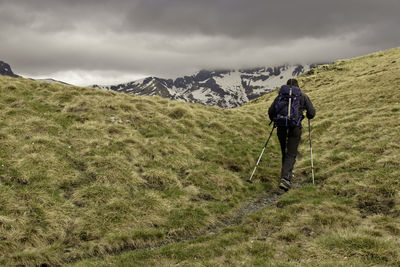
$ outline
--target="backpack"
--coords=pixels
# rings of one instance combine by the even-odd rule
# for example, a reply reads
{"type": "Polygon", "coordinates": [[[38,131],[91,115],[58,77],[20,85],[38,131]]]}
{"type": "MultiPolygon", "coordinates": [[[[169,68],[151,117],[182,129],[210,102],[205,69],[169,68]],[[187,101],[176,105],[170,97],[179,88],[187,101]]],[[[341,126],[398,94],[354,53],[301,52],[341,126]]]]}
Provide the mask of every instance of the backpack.
{"type": "Polygon", "coordinates": [[[300,106],[301,92],[300,88],[295,86],[283,85],[280,89],[279,93],[278,98],[275,104],[275,110],[277,115],[274,119],[275,126],[293,127],[302,125],[300,123],[303,118],[303,114],[300,113],[300,106]]]}

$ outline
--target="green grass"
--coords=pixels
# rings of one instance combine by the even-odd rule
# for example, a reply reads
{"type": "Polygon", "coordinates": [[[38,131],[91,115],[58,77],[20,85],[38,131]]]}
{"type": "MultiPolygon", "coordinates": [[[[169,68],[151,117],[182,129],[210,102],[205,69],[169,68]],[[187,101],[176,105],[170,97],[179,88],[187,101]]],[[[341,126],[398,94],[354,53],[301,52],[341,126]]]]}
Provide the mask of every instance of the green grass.
{"type": "MultiPolygon", "coordinates": [[[[400,64],[397,60],[400,56],[400,47],[349,60],[342,60],[313,69],[299,78],[302,89],[309,95],[317,109],[317,117],[312,123],[314,162],[316,169],[316,186],[308,185],[288,192],[279,199],[276,204],[249,215],[236,227],[187,242],[170,245],[152,251],[135,251],[79,262],[77,266],[96,265],[106,266],[144,265],[214,266],[219,265],[232,266],[398,266],[400,262],[399,248],[400,218],[399,198],[400,184],[398,180],[400,173],[398,161],[400,157],[400,124],[398,116],[400,93],[400,64]],[[215,244],[223,244],[223,251],[215,244]]],[[[305,128],[299,159],[296,165],[295,179],[310,179],[309,147],[306,136],[309,129],[305,128]]],[[[272,93],[249,103],[235,111],[245,114],[264,114],[276,94],[272,93]]],[[[280,159],[276,139],[271,148],[274,152],[265,162],[273,166],[266,172],[276,177],[279,173],[279,168],[276,164],[280,159]]],[[[266,184],[275,184],[272,180],[259,174],[259,178],[266,184]]]]}
{"type": "MultiPolygon", "coordinates": [[[[267,109],[277,93],[273,93],[252,101],[240,108],[228,110],[167,100],[155,97],[137,97],[91,89],[0,77],[0,204],[0,264],[5,265],[59,265],[69,263],[80,266],[167,266],[171,265],[192,266],[299,266],[396,266],[400,264],[398,251],[400,226],[399,190],[400,124],[398,117],[399,103],[400,49],[396,48],[358,58],[340,61],[313,69],[299,78],[300,86],[311,98],[317,110],[317,117],[312,122],[312,131],[316,186],[309,185],[290,191],[279,199],[276,204],[246,216],[238,225],[212,233],[205,234],[222,220],[234,215],[242,203],[263,192],[276,189],[280,170],[280,153],[277,138],[273,137],[251,185],[246,183],[270,129],[267,125],[267,109]]],[[[307,126],[305,127],[294,179],[311,181],[307,126]]]]}
{"type": "MultiPolygon", "coordinates": [[[[234,212],[243,200],[252,198],[267,189],[262,183],[250,186],[245,182],[253,166],[266,132],[266,114],[245,112],[241,110],[223,110],[218,108],[167,100],[155,97],[138,97],[93,89],[40,82],[19,78],[0,77],[0,190],[1,194],[0,221],[0,265],[22,265],[60,264],[88,257],[105,255],[132,248],[145,248],[204,232],[209,225],[234,212]],[[156,232],[156,238],[144,238],[137,233],[151,233],[156,232]]],[[[277,178],[267,172],[265,163],[257,173],[255,179],[272,180],[277,178]]],[[[278,163],[271,162],[268,167],[278,168],[278,163]]]]}

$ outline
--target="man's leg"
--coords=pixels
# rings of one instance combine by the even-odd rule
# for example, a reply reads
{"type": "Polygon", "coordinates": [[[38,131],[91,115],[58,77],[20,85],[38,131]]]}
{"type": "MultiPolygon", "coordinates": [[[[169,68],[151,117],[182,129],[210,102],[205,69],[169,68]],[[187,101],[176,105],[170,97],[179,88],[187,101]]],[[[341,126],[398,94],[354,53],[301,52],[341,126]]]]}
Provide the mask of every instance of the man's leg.
{"type": "Polygon", "coordinates": [[[289,180],[287,181],[291,181],[292,173],[293,168],[296,161],[296,157],[298,152],[298,146],[300,142],[301,138],[302,129],[299,127],[294,127],[296,128],[291,128],[289,129],[287,145],[287,151],[286,155],[285,160],[282,167],[282,178],[289,180]]]}
{"type": "Polygon", "coordinates": [[[298,150],[298,146],[300,142],[301,138],[301,133],[302,131],[300,127],[296,127],[294,128],[290,128],[288,132],[286,151],[286,153],[282,168],[281,185],[283,182],[283,186],[280,185],[280,187],[286,190],[287,190],[291,187],[292,171],[295,163],[298,150]]]}
{"type": "Polygon", "coordinates": [[[277,135],[280,143],[282,159],[282,168],[283,166],[283,165],[286,155],[287,136],[288,132],[287,131],[287,127],[277,127],[277,135]]]}

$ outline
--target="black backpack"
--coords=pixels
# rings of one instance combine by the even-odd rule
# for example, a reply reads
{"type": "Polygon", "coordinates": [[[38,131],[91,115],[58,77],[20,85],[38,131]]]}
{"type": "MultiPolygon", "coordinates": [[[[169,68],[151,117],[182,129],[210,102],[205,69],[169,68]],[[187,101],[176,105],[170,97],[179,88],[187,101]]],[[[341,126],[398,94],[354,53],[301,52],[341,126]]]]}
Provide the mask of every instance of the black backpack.
{"type": "Polygon", "coordinates": [[[278,99],[275,104],[275,110],[277,115],[274,119],[275,126],[279,126],[290,127],[300,126],[301,121],[303,118],[303,114],[300,114],[300,107],[301,91],[299,87],[288,85],[283,85],[280,89],[278,99]]]}

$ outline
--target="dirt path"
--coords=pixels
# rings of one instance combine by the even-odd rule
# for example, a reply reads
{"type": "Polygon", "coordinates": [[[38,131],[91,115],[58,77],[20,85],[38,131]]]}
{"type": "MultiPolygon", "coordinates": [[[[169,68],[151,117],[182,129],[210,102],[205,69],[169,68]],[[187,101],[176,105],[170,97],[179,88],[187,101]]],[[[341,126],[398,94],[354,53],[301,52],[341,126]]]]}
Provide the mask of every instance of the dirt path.
{"type": "MultiPolygon", "coordinates": [[[[217,234],[227,227],[238,225],[242,222],[243,218],[266,207],[275,205],[284,193],[284,191],[278,188],[267,193],[260,195],[255,199],[242,203],[238,209],[233,214],[227,215],[200,231],[189,235],[176,237],[169,237],[168,240],[161,241],[154,244],[149,244],[140,246],[128,245],[121,247],[116,251],[109,251],[107,255],[116,255],[130,251],[142,251],[155,250],[163,247],[169,245],[193,240],[202,236],[217,234]]],[[[292,185],[293,189],[300,187],[303,184],[302,181],[298,181],[292,185]]],[[[76,259],[69,263],[78,261],[84,259],[76,259]]],[[[106,255],[98,255],[102,257],[106,255]]]]}
{"type": "MultiPolygon", "coordinates": [[[[272,191],[261,195],[257,198],[253,200],[242,203],[240,207],[234,214],[233,216],[226,217],[223,219],[221,219],[219,223],[215,225],[209,227],[207,233],[213,234],[217,233],[221,231],[225,228],[231,226],[238,225],[242,222],[243,218],[250,214],[258,211],[265,207],[275,205],[277,202],[285,192],[278,188],[272,191]]],[[[295,189],[301,186],[303,184],[300,182],[296,183],[293,183],[292,188],[295,189]]],[[[196,237],[201,236],[200,234],[196,237]]]]}

